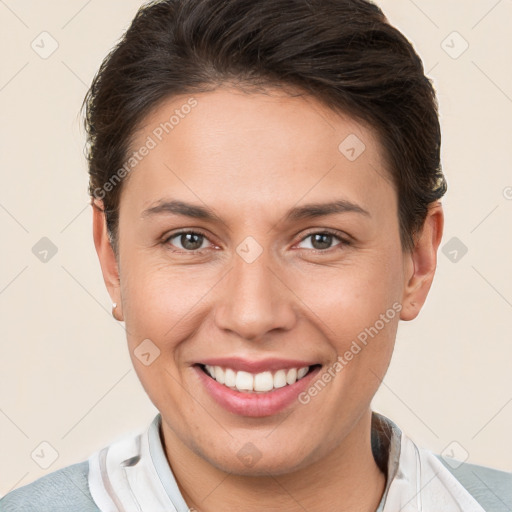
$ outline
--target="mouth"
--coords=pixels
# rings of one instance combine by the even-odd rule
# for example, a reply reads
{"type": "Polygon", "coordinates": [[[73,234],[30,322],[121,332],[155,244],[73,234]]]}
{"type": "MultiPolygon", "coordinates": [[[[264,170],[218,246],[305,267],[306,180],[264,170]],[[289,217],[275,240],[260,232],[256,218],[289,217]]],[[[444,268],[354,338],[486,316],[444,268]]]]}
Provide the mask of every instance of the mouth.
{"type": "Polygon", "coordinates": [[[251,362],[234,358],[209,360],[192,365],[200,384],[213,402],[227,411],[238,416],[253,417],[266,417],[274,415],[295,404],[302,407],[298,399],[299,394],[310,386],[322,368],[322,364],[309,364],[305,361],[271,360],[256,362],[251,362]]]}
{"type": "Polygon", "coordinates": [[[234,391],[249,393],[267,393],[287,386],[291,386],[305,377],[321,365],[317,364],[300,367],[284,368],[272,371],[268,370],[257,373],[253,373],[241,370],[238,371],[232,368],[212,365],[198,364],[198,366],[206,375],[220,384],[234,391]]]}

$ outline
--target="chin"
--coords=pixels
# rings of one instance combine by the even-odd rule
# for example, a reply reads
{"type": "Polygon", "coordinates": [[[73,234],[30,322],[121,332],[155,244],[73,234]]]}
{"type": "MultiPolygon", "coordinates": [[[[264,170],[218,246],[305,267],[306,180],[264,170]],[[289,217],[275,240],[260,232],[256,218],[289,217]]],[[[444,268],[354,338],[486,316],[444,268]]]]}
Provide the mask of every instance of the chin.
{"type": "MultiPolygon", "coordinates": [[[[220,470],[234,475],[259,477],[272,475],[273,476],[288,474],[301,469],[305,467],[311,463],[314,456],[315,450],[309,457],[305,456],[292,446],[286,450],[269,447],[260,451],[253,443],[247,442],[237,449],[230,448],[228,453],[205,453],[204,451],[196,453],[210,464],[220,470]]],[[[237,442],[236,447],[241,446],[237,442]]]]}

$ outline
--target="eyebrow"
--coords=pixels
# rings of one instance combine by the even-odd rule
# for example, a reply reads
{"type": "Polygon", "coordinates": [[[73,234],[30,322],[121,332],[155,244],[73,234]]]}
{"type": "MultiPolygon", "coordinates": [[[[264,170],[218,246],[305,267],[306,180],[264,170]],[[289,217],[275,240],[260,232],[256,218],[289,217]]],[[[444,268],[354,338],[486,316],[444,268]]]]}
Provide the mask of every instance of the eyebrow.
{"type": "MultiPolygon", "coordinates": [[[[293,208],[285,215],[285,220],[292,221],[310,218],[315,218],[335,214],[352,212],[371,217],[371,214],[360,206],[350,201],[343,199],[338,200],[326,203],[313,203],[293,208]]],[[[142,212],[141,217],[145,218],[157,215],[166,214],[170,214],[181,215],[194,218],[211,221],[223,222],[221,218],[214,213],[210,208],[192,204],[176,200],[163,201],[159,201],[154,205],[142,212]]]]}
{"type": "Polygon", "coordinates": [[[144,218],[161,214],[170,214],[181,215],[206,220],[223,222],[211,209],[177,200],[160,200],[153,206],[143,211],[140,217],[144,218]]]}
{"type": "Polygon", "coordinates": [[[352,212],[371,217],[371,214],[360,206],[352,202],[345,199],[340,199],[336,201],[325,203],[313,203],[291,209],[287,214],[285,218],[287,220],[298,220],[306,218],[315,218],[335,214],[352,212]]]}

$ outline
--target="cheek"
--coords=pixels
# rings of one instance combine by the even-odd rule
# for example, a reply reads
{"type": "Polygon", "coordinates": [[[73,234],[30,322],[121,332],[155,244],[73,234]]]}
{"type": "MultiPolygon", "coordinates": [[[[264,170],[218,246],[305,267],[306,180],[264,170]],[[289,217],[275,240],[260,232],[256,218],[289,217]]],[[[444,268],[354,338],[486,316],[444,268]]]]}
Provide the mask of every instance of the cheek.
{"type": "MultiPolygon", "coordinates": [[[[401,292],[400,255],[381,251],[380,258],[373,253],[368,253],[344,268],[332,269],[321,279],[311,279],[297,295],[308,297],[307,304],[311,311],[308,316],[331,346],[339,364],[330,371],[337,377],[332,381],[338,390],[331,398],[335,401],[340,400],[358,407],[375,393],[387,369],[392,355],[401,307],[401,292]]],[[[328,403],[326,411],[333,405],[328,403]]]]}
{"type": "Polygon", "coordinates": [[[208,310],[214,297],[213,289],[219,278],[212,270],[205,268],[201,270],[193,266],[173,267],[161,262],[153,263],[149,257],[146,261],[141,257],[139,261],[133,261],[129,271],[122,277],[123,310],[129,347],[132,353],[143,340],[148,339],[154,343],[163,356],[157,360],[161,365],[165,361],[172,368],[179,365],[184,355],[183,351],[188,346],[187,341],[193,338],[198,328],[203,325],[208,315],[208,310]]]}
{"type": "Polygon", "coordinates": [[[345,340],[350,336],[354,337],[366,328],[372,326],[384,314],[388,313],[386,319],[396,323],[399,317],[395,317],[396,306],[393,310],[393,304],[398,303],[401,297],[401,287],[400,260],[395,258],[396,264],[385,264],[386,258],[378,259],[369,257],[362,259],[356,264],[334,269],[323,269],[321,273],[312,273],[310,279],[298,281],[295,287],[298,296],[306,298],[304,301],[318,319],[318,325],[323,326],[323,330],[331,334],[327,337],[338,336],[345,340]]]}
{"type": "Polygon", "coordinates": [[[122,276],[123,311],[130,344],[136,343],[140,339],[149,338],[158,344],[185,313],[187,306],[187,300],[182,291],[180,284],[157,268],[133,264],[122,276]]]}

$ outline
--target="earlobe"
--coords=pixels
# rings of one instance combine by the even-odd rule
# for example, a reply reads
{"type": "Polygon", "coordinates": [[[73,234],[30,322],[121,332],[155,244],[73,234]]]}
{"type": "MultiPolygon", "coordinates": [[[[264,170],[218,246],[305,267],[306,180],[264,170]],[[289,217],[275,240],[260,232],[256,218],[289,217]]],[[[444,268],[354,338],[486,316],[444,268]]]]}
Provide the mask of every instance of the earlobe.
{"type": "Polygon", "coordinates": [[[404,287],[400,320],[412,320],[418,315],[426,299],[434,278],[437,262],[437,251],[442,238],[444,223],[444,215],[441,203],[437,201],[430,206],[421,232],[416,238],[414,249],[406,255],[406,259],[404,267],[404,287]]]}
{"type": "Polygon", "coordinates": [[[94,243],[100,264],[104,281],[112,301],[116,305],[113,309],[113,316],[118,320],[123,321],[121,302],[119,269],[118,263],[109,238],[104,214],[102,201],[96,199],[92,201],[93,217],[93,233],[94,243]]]}

